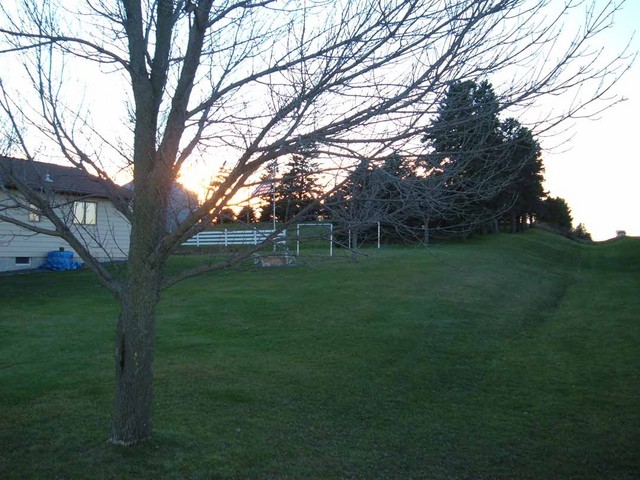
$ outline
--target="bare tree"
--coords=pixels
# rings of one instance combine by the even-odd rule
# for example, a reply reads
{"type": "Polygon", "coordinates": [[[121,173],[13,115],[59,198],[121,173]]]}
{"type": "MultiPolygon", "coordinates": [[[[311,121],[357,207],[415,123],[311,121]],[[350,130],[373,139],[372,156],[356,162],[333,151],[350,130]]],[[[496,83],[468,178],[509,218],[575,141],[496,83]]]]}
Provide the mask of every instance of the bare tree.
{"type": "Polygon", "coordinates": [[[385,193],[391,184],[396,185],[399,180],[386,174],[382,168],[372,168],[368,160],[362,160],[337,190],[327,198],[324,204],[325,214],[342,228],[335,232],[348,239],[346,243],[351,252],[351,260],[356,262],[359,251],[359,246],[362,241],[362,234],[380,222],[401,222],[391,213],[392,202],[385,198],[385,193]]]}
{"type": "Polygon", "coordinates": [[[164,267],[172,251],[230,204],[246,184],[254,184],[260,169],[275,158],[303,152],[306,145],[316,145],[319,163],[338,168],[355,164],[347,159],[384,158],[393,151],[413,155],[421,148],[416,142],[451,80],[501,77],[500,103],[511,108],[533,105],[544,96],[590,92],[535,123],[538,130],[548,129],[569,118],[587,115],[616,101],[604,98],[629,63],[624,57],[605,58],[590,41],[610,25],[618,6],[612,1],[598,9],[582,0],[564,2],[561,8],[549,0],[409,0],[281,0],[139,0],[58,2],[53,0],[24,0],[0,5],[0,51],[4,68],[0,88],[0,110],[14,140],[12,154],[30,162],[40,159],[61,161],[99,177],[118,211],[131,222],[128,268],[122,279],[100,265],[39,188],[11,179],[21,196],[52,222],[53,228],[43,233],[60,236],[74,248],[121,304],[115,346],[116,389],[110,442],[129,446],[152,434],[152,372],[156,305],[162,290],[193,275],[228,266],[228,262],[203,266],[168,276],[164,267]],[[182,167],[196,161],[225,161],[231,169],[224,180],[170,232],[165,226],[171,188],[182,167]],[[122,169],[131,171],[134,188],[133,202],[120,195],[115,180],[122,169]],[[576,9],[585,7],[584,21],[567,40],[563,20],[576,9]]]}

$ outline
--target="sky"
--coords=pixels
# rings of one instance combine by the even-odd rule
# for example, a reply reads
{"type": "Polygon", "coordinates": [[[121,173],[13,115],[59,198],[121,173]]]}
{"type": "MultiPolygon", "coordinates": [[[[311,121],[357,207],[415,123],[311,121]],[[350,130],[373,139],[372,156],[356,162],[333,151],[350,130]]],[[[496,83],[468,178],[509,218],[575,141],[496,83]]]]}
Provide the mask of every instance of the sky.
{"type": "MultiPolygon", "coordinates": [[[[640,236],[640,111],[640,57],[616,86],[611,94],[626,97],[626,101],[605,111],[596,118],[577,120],[569,134],[561,136],[567,140],[551,149],[546,148],[550,142],[542,141],[545,170],[545,188],[550,195],[564,198],[571,208],[575,226],[581,222],[597,241],[614,237],[617,230],[625,230],[628,235],[640,236]]],[[[640,0],[627,0],[616,16],[614,25],[597,38],[605,46],[605,54],[613,55],[621,51],[634,35],[629,52],[640,52],[640,0]]],[[[215,172],[205,172],[196,168],[184,171],[183,181],[188,187],[201,189],[215,172]]],[[[101,98],[112,108],[113,96],[105,94],[101,98]]],[[[600,6],[611,0],[597,0],[600,6]]],[[[82,75],[74,72],[80,82],[82,75]]],[[[83,75],[91,75],[92,71],[86,71],[83,75]]]]}
{"type": "MultiPolygon", "coordinates": [[[[578,120],[573,130],[573,137],[559,148],[544,153],[546,188],[551,195],[564,198],[571,208],[575,226],[582,222],[595,240],[603,240],[617,236],[615,231],[624,230],[629,235],[640,236],[640,57],[615,88],[615,93],[626,98],[624,102],[614,106],[592,120],[578,120]]],[[[605,46],[613,53],[622,49],[636,30],[630,50],[640,52],[640,0],[628,0],[616,17],[614,26],[604,33],[605,46]]]]}
{"type": "MultiPolygon", "coordinates": [[[[569,131],[561,134],[562,143],[556,139],[542,140],[545,169],[545,189],[551,196],[565,198],[571,209],[574,227],[582,223],[595,240],[604,240],[615,237],[617,231],[623,230],[629,235],[640,237],[640,59],[639,57],[630,69],[613,89],[612,96],[627,98],[624,102],[617,104],[593,118],[576,120],[569,131]]],[[[640,0],[627,0],[615,17],[613,26],[596,37],[604,46],[606,55],[614,55],[622,51],[632,37],[629,53],[640,52],[640,0]]],[[[195,169],[184,172],[183,183],[194,188],[202,188],[203,174],[195,169]]],[[[598,5],[605,5],[610,0],[597,0],[598,5]]],[[[576,16],[584,11],[577,9],[576,16]]],[[[581,15],[576,21],[584,21],[581,15]]]]}

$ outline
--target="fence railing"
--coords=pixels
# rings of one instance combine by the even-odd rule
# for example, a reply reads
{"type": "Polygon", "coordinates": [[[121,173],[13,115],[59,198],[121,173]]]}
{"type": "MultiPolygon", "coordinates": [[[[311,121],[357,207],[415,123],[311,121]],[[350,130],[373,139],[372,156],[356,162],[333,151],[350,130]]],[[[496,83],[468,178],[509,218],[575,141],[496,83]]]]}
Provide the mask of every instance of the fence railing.
{"type": "Polygon", "coordinates": [[[205,231],[197,234],[182,244],[182,246],[220,246],[243,245],[258,245],[273,236],[271,242],[278,243],[286,241],[286,231],[282,231],[275,235],[273,230],[225,230],[221,231],[205,231]]]}

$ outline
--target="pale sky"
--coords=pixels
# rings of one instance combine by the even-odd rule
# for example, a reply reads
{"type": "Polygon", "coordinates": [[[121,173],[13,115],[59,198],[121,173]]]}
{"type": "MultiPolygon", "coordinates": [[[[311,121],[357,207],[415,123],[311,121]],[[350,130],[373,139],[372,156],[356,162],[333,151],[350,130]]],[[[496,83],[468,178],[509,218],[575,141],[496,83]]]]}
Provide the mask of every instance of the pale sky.
{"type": "MultiPolygon", "coordinates": [[[[558,136],[565,139],[561,145],[557,145],[557,139],[542,140],[543,149],[554,145],[543,153],[545,167],[545,189],[553,196],[564,198],[571,207],[574,227],[582,222],[595,240],[603,240],[615,237],[617,230],[625,230],[628,235],[640,236],[640,106],[640,57],[615,88],[611,95],[626,97],[626,101],[611,108],[594,118],[577,120],[568,134],[558,136]]],[[[621,52],[633,35],[629,53],[640,52],[640,0],[627,0],[621,11],[615,15],[615,24],[597,37],[597,41],[606,47],[606,54],[613,55],[621,52]]],[[[206,180],[198,169],[184,171],[183,179],[188,186],[195,188],[206,180]]],[[[606,4],[610,0],[596,0],[599,6],[606,4]]],[[[576,14],[584,12],[580,9],[576,14]]]]}
{"type": "MultiPolygon", "coordinates": [[[[564,198],[571,208],[575,226],[579,223],[583,223],[596,241],[614,237],[617,230],[625,230],[628,235],[640,236],[640,57],[616,87],[616,93],[629,99],[606,111],[595,120],[581,120],[576,123],[574,131],[575,135],[562,149],[568,151],[544,154],[546,188],[551,195],[564,198]]],[[[615,25],[604,35],[605,43],[612,53],[623,48],[635,30],[631,51],[640,52],[640,0],[628,0],[621,13],[615,17],[615,25]]]]}
{"type": "MultiPolygon", "coordinates": [[[[546,189],[551,195],[564,198],[571,207],[575,225],[583,223],[596,241],[614,237],[617,230],[625,230],[629,235],[640,236],[640,130],[640,57],[615,88],[613,94],[626,97],[628,101],[617,105],[602,113],[597,119],[576,121],[572,131],[573,137],[551,151],[544,151],[546,189]]],[[[622,50],[636,29],[640,29],[640,0],[628,0],[615,17],[615,25],[598,36],[598,41],[607,47],[606,54],[613,55],[622,50]]],[[[188,187],[195,188],[208,184],[209,176],[216,172],[211,168],[206,173],[198,167],[184,170],[183,180],[188,187]]],[[[106,86],[101,98],[105,105],[95,111],[102,112],[112,109],[118,92],[106,93],[106,86]]],[[[640,52],[640,30],[633,39],[630,52],[640,52]]],[[[605,5],[609,0],[596,0],[599,5],[605,5]]],[[[92,75],[91,69],[84,71],[84,75],[92,75]]],[[[548,146],[546,140],[542,139],[543,149],[548,146]]],[[[82,75],[76,70],[79,82],[82,75]]]]}

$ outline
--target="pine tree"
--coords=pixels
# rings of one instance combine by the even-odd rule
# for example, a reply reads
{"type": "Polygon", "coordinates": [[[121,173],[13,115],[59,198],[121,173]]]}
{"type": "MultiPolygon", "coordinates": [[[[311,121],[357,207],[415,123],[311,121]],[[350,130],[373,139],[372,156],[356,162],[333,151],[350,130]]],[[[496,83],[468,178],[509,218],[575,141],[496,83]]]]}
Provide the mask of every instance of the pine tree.
{"type": "Polygon", "coordinates": [[[496,209],[508,209],[502,217],[509,221],[511,232],[522,230],[526,224],[539,210],[541,202],[545,195],[544,189],[542,184],[544,180],[544,170],[539,142],[535,139],[530,129],[521,125],[516,119],[508,118],[501,125],[501,129],[504,140],[503,152],[501,156],[505,162],[507,173],[513,176],[511,182],[498,196],[495,201],[496,209]]]}
{"type": "Polygon", "coordinates": [[[563,233],[569,233],[572,227],[572,223],[573,221],[570,208],[564,199],[559,197],[548,197],[542,202],[538,217],[539,221],[559,230],[563,233]]]}
{"type": "Polygon", "coordinates": [[[501,107],[491,85],[487,80],[478,84],[473,81],[452,82],[442,104],[438,109],[436,117],[430,126],[426,128],[422,141],[427,145],[428,151],[417,164],[429,171],[431,176],[440,176],[442,188],[448,191],[450,202],[449,214],[446,220],[453,230],[470,231],[487,219],[492,218],[492,201],[501,192],[504,185],[503,140],[500,130],[499,112],[501,107]]]}
{"type": "Polygon", "coordinates": [[[304,154],[294,154],[287,165],[288,169],[282,176],[281,180],[275,185],[275,196],[276,216],[279,221],[288,222],[297,216],[300,221],[316,220],[319,210],[317,199],[321,194],[321,190],[315,177],[319,169],[318,165],[311,161],[312,156],[304,154]]]}

